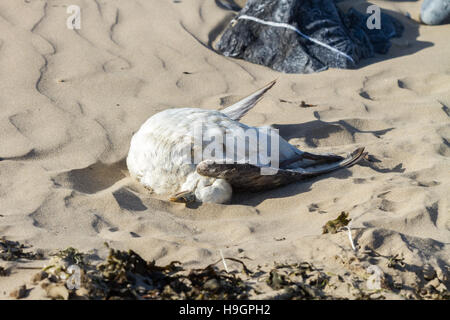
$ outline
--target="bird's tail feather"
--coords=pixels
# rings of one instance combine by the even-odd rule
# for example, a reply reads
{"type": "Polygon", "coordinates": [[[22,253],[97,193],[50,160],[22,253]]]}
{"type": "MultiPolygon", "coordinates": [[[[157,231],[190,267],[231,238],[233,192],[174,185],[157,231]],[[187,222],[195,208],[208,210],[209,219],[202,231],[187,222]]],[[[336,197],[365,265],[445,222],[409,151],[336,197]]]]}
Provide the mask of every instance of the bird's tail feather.
{"type": "Polygon", "coordinates": [[[256,105],[262,98],[265,93],[275,85],[276,79],[262,88],[258,90],[252,94],[232,105],[220,111],[226,115],[233,120],[239,121],[242,117],[256,105]]]}

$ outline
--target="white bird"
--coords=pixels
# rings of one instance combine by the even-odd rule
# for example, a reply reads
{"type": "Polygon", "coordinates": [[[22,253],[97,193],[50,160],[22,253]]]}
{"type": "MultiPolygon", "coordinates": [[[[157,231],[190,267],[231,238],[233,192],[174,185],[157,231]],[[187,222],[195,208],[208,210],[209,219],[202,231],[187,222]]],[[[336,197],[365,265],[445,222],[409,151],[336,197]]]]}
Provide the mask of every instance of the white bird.
{"type": "Polygon", "coordinates": [[[266,127],[251,127],[238,122],[263,96],[275,83],[274,81],[259,90],[231,106],[220,111],[204,110],[197,108],[181,108],[165,110],[150,117],[132,137],[127,163],[130,174],[146,187],[158,194],[172,194],[171,201],[188,203],[192,201],[222,203],[230,201],[234,189],[255,191],[268,189],[320,175],[355,164],[364,156],[364,148],[359,148],[345,158],[332,154],[312,154],[298,149],[279,136],[277,132],[266,127]],[[267,141],[266,145],[251,142],[249,131],[255,133],[259,141],[267,141]],[[278,154],[268,154],[271,147],[277,147],[278,154]],[[234,144],[243,142],[244,149],[235,148],[234,144]],[[211,148],[215,150],[210,156],[204,157],[211,148]],[[214,137],[214,141],[205,140],[204,137],[214,137]],[[201,130],[201,136],[199,141],[197,130],[201,130]],[[203,157],[196,161],[198,153],[203,157]],[[261,168],[270,169],[264,173],[261,168]],[[276,161],[267,162],[268,158],[276,161]]]}

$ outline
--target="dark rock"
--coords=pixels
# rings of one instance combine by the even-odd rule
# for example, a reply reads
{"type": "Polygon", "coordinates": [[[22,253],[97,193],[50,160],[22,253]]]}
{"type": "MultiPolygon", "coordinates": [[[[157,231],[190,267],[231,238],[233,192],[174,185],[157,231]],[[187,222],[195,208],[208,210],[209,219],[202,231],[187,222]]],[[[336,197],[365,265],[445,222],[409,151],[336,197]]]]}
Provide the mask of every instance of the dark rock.
{"type": "Polygon", "coordinates": [[[12,291],[10,294],[11,297],[16,299],[20,299],[24,298],[28,295],[28,291],[26,287],[26,285],[23,285],[18,288],[12,291]]]}
{"type": "Polygon", "coordinates": [[[353,68],[361,59],[373,56],[374,52],[385,53],[389,48],[389,38],[400,35],[403,28],[399,22],[385,14],[381,14],[381,29],[369,30],[366,25],[366,20],[370,15],[361,14],[355,10],[350,10],[347,14],[343,14],[336,6],[334,0],[248,0],[245,6],[223,34],[217,45],[217,50],[226,56],[243,59],[250,62],[267,66],[275,70],[288,73],[309,73],[324,70],[329,67],[338,68],[353,68]],[[264,24],[245,17],[254,17],[261,20],[287,24],[292,26],[299,30],[301,34],[292,29],[264,24]]]}

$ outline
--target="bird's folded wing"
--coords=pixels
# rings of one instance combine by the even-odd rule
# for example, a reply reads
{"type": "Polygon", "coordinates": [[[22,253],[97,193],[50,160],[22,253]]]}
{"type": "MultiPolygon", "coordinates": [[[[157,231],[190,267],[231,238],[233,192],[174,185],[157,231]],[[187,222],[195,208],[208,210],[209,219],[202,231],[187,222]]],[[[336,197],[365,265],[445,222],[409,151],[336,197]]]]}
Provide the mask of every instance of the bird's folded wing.
{"type": "Polygon", "coordinates": [[[237,163],[220,163],[209,160],[202,161],[197,167],[197,171],[200,175],[227,180],[235,189],[242,189],[252,191],[257,191],[275,188],[281,186],[294,182],[310,178],[334,171],[339,169],[348,167],[356,163],[365,155],[364,148],[359,148],[347,157],[340,161],[334,163],[301,169],[295,170],[287,169],[265,168],[260,167],[247,163],[243,164],[237,163]]]}

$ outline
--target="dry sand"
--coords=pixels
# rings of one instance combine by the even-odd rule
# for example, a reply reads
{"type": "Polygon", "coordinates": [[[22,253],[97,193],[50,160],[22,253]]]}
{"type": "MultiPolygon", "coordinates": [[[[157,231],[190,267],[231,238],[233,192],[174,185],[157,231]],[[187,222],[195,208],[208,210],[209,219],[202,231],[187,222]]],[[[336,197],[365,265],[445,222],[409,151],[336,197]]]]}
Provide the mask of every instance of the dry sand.
{"type": "MultiPolygon", "coordinates": [[[[104,241],[117,248],[134,250],[148,260],[154,259],[161,264],[180,259],[185,266],[200,267],[217,260],[221,249],[226,257],[251,258],[244,261],[251,267],[282,261],[309,261],[325,269],[344,274],[348,269],[348,260],[354,255],[346,232],[322,235],[322,226],[343,211],[350,212],[353,239],[360,251],[369,246],[384,255],[402,253],[409,268],[399,275],[406,287],[424,282],[420,271],[427,262],[434,268],[442,281],[449,277],[450,251],[450,26],[426,26],[416,23],[421,2],[372,1],[401,19],[406,28],[404,36],[396,40],[388,54],[364,61],[357,70],[332,70],[310,75],[285,75],[242,61],[224,57],[211,50],[211,45],[234,13],[220,8],[211,0],[183,1],[139,0],[31,0],[27,1],[3,0],[0,4],[0,235],[43,249],[45,253],[70,246],[105,256],[104,241]],[[148,117],[166,108],[186,106],[219,109],[276,78],[278,82],[263,101],[242,120],[249,125],[275,125],[289,141],[308,151],[345,153],[363,145],[370,154],[370,161],[314,180],[256,194],[236,194],[231,205],[204,204],[194,208],[167,202],[167,197],[150,194],[129,178],[125,163],[131,137],[148,117]],[[81,30],[68,30],[66,7],[72,3],[82,7],[81,30]],[[301,100],[318,107],[300,108],[301,100]],[[407,11],[413,19],[405,17],[407,11]]],[[[7,298],[10,290],[28,281],[33,271],[13,268],[10,277],[0,277],[0,298],[7,298]]],[[[43,262],[11,263],[0,261],[3,266],[42,266],[43,262]]],[[[374,260],[386,273],[390,272],[383,260],[374,260]]],[[[30,298],[40,298],[38,291],[31,291],[30,298]]],[[[352,1],[363,6],[365,1],[352,1]]]]}

